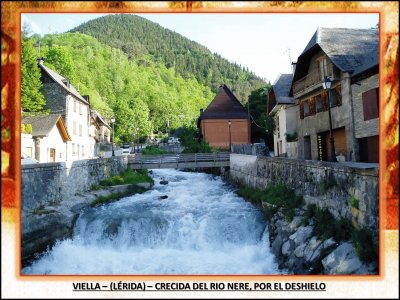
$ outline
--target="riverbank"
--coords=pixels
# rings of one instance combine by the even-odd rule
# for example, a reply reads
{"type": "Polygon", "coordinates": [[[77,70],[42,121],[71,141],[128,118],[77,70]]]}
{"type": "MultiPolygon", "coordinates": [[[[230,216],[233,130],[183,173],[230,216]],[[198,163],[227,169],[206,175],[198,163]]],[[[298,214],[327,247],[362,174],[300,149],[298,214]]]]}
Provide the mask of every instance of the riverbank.
{"type": "Polygon", "coordinates": [[[63,240],[71,237],[75,222],[80,213],[91,207],[102,204],[100,202],[108,203],[115,200],[138,193],[142,193],[150,189],[154,184],[150,182],[142,182],[144,183],[127,184],[104,187],[90,191],[77,193],[73,196],[63,201],[58,202],[52,205],[41,206],[24,215],[23,222],[21,260],[23,266],[27,265],[34,259],[36,255],[51,248],[55,244],[57,240],[63,240]]]}

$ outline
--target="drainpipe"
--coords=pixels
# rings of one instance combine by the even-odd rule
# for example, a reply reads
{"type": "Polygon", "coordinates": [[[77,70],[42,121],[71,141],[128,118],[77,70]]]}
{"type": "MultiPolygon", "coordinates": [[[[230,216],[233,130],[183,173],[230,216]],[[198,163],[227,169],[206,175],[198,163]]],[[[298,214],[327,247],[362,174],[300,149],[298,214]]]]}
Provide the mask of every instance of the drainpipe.
{"type": "Polygon", "coordinates": [[[35,139],[34,137],[35,151],[35,159],[40,162],[40,148],[41,138],[37,137],[35,139]]]}

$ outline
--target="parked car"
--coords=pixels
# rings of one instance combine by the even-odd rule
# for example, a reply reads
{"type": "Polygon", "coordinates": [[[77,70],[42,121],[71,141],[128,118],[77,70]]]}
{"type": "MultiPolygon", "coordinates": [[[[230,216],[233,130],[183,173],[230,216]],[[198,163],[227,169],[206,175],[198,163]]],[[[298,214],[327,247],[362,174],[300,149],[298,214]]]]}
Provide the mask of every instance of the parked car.
{"type": "Polygon", "coordinates": [[[121,146],[122,152],[122,154],[130,154],[131,150],[131,148],[130,144],[124,144],[121,146]]]}

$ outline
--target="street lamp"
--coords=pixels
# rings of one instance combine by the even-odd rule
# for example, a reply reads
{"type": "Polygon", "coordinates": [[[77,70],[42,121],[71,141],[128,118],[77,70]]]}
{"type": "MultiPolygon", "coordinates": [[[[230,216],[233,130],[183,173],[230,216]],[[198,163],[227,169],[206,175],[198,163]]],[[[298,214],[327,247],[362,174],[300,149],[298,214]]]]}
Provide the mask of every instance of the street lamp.
{"type": "Polygon", "coordinates": [[[330,94],[332,81],[326,76],[324,76],[324,80],[322,83],[324,89],[327,90],[328,100],[328,112],[329,116],[330,136],[330,144],[331,146],[330,161],[335,162],[337,162],[335,151],[334,140],[332,126],[331,109],[330,94]]]}
{"type": "Polygon", "coordinates": [[[229,129],[229,151],[231,151],[231,120],[228,121],[229,129]]]}
{"type": "Polygon", "coordinates": [[[110,120],[112,124],[112,156],[115,156],[114,147],[114,128],[115,118],[116,117],[112,116],[111,120],[110,120]]]}

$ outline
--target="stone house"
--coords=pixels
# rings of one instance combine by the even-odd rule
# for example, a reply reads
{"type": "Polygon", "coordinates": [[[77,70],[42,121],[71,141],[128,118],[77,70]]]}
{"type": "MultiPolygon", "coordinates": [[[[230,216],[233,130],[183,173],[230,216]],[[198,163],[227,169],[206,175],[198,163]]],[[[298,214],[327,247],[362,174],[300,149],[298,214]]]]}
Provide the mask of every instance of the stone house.
{"type": "Polygon", "coordinates": [[[230,145],[237,144],[246,144],[250,143],[250,124],[248,114],[242,105],[236,97],[225,84],[220,86],[218,91],[215,97],[204,111],[201,110],[197,125],[200,131],[200,136],[209,143],[211,147],[220,148],[230,148],[230,145]]]}
{"type": "Polygon", "coordinates": [[[267,106],[269,109],[267,113],[274,116],[276,128],[274,134],[274,152],[275,156],[283,156],[293,158],[297,158],[297,129],[298,107],[295,103],[295,99],[289,96],[293,77],[293,74],[280,74],[268,94],[268,104],[267,106]]]}
{"type": "Polygon", "coordinates": [[[93,109],[90,110],[91,118],[90,128],[91,146],[92,152],[94,156],[99,156],[101,146],[110,144],[111,134],[111,128],[104,117],[102,117],[100,113],[93,109]]]}
{"type": "Polygon", "coordinates": [[[94,157],[90,145],[90,137],[89,133],[90,121],[90,106],[88,96],[82,96],[79,93],[68,80],[56,72],[45,66],[43,58],[38,59],[41,74],[42,88],[41,90],[46,100],[46,108],[50,109],[52,113],[61,114],[67,129],[71,136],[71,140],[67,142],[67,147],[66,160],[70,161],[94,157]]]}
{"type": "MultiPolygon", "coordinates": [[[[300,159],[327,160],[330,156],[329,142],[330,132],[328,108],[328,99],[330,101],[332,124],[336,155],[339,161],[357,161],[360,157],[360,145],[371,143],[371,140],[363,141],[364,135],[361,129],[365,124],[356,119],[360,114],[355,114],[355,105],[353,97],[354,84],[359,83],[357,78],[368,69],[373,61],[378,62],[378,29],[325,28],[318,28],[304,50],[298,58],[293,78],[291,93],[299,107],[298,136],[298,153],[300,159]],[[332,86],[329,92],[323,89],[322,81],[326,75],[332,82],[332,86]],[[356,137],[356,123],[359,129],[359,141],[356,137]]],[[[371,83],[364,83],[364,89],[371,87],[371,83]]]]}
{"type": "Polygon", "coordinates": [[[21,137],[21,152],[24,157],[32,157],[42,163],[49,162],[62,162],[67,160],[67,143],[72,140],[60,114],[50,114],[45,116],[25,117],[22,118],[22,124],[30,124],[32,127],[32,133],[30,134],[23,133],[21,137]]]}

